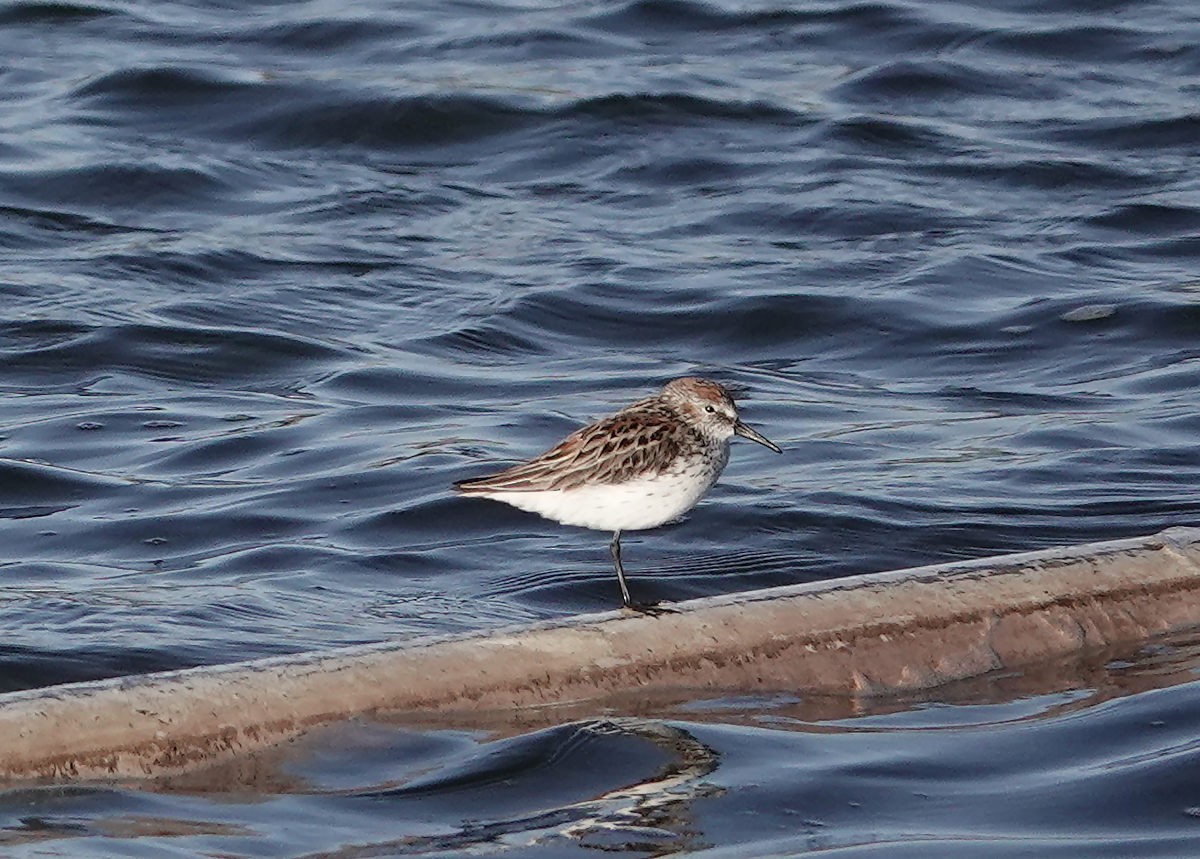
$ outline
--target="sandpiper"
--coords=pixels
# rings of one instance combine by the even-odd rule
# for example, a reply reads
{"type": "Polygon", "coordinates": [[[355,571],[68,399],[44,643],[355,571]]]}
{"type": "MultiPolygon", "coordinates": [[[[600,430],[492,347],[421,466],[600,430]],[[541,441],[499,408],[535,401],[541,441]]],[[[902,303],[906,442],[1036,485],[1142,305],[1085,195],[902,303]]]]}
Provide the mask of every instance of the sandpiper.
{"type": "Polygon", "coordinates": [[[781,453],[781,449],[740,420],[733,398],[724,386],[704,378],[686,377],[670,381],[658,394],[635,402],[615,414],[577,430],[545,453],[496,474],[457,482],[454,486],[465,495],[495,499],[563,524],[613,532],[610,548],[624,607],[654,613],[662,609],[632,601],[621,561],[620,538],[623,531],[651,529],[679,518],[697,504],[717,480],[728,461],[730,437],[737,434],[781,453]]]}

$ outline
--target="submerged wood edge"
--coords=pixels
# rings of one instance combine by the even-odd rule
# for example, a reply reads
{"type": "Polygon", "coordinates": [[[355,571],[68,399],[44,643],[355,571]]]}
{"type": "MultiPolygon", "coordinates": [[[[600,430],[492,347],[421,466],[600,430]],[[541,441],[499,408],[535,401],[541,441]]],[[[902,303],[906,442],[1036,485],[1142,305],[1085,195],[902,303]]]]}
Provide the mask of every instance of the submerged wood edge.
{"type": "Polygon", "coordinates": [[[778,690],[867,695],[922,689],[1000,669],[1020,667],[1082,649],[1135,641],[1200,624],[1200,528],[1175,528],[1150,536],[909,569],[680,603],[678,613],[652,617],[615,612],[471,634],[431,637],[0,695],[0,778],[13,782],[154,777],[186,772],[285,741],[314,726],[378,711],[475,711],[561,704],[641,689],[778,690]]]}

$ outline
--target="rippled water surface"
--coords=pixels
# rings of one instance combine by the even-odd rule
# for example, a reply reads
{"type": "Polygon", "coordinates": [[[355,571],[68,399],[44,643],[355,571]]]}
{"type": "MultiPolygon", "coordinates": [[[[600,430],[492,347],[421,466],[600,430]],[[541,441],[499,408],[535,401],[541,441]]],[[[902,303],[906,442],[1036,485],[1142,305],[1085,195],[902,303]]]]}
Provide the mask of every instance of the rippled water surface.
{"type": "MultiPolygon", "coordinates": [[[[1192,2],[816,2],[703,4],[679,1],[519,3],[10,2],[0,6],[0,690],[412,635],[480,628],[615,606],[618,597],[601,535],[558,526],[495,504],[452,497],[449,482],[540,451],[581,422],[695,371],[744,387],[744,417],[786,449],[782,458],[744,442],[712,495],[683,524],[626,538],[626,561],[638,595],[669,600],[1139,533],[1192,522],[1200,509],[1200,16],[1192,2]]],[[[651,722],[648,729],[717,749],[739,779],[795,788],[795,778],[831,779],[811,758],[811,737],[718,725],[651,722]]],[[[580,789],[589,796],[636,780],[659,763],[643,731],[552,728],[551,741],[580,736],[586,765],[612,765],[580,789]]],[[[910,779],[896,787],[906,797],[937,776],[953,784],[984,764],[850,730],[844,743],[862,742],[863,763],[835,765],[873,785],[904,776],[870,762],[904,748],[910,779]]],[[[1012,855],[1186,855],[1154,843],[1189,825],[1178,818],[1200,786],[1146,746],[1145,770],[1177,779],[1170,824],[1140,828],[1147,842],[1106,854],[1100,840],[1012,846],[1012,855]]],[[[1194,690],[1130,701],[1069,723],[1082,737],[1114,732],[1136,757],[1138,719],[1153,721],[1156,707],[1195,709],[1194,690]]],[[[930,802],[893,805],[872,820],[885,855],[936,855],[912,839],[930,802]]],[[[1031,771],[1070,783],[1072,767],[1089,765],[1042,754],[1060,742],[1052,727],[996,738],[993,764],[1024,742],[1031,771]]],[[[798,835],[811,815],[768,786],[746,811],[798,835]]],[[[784,854],[822,847],[817,825],[809,839],[738,851],[742,823],[723,821],[722,855],[784,854]]],[[[389,818],[409,794],[347,798],[344,813],[389,818]]],[[[313,847],[258,842],[235,855],[290,855],[313,847]]],[[[1133,839],[1133,831],[1100,806],[1089,813],[1133,839]]],[[[413,739],[454,752],[471,738],[413,739]]],[[[1024,811],[1033,830],[1047,807],[1034,797],[1024,811]]],[[[90,795],[79,803],[132,803],[130,795],[90,795]]],[[[280,817],[308,813],[303,804],[274,806],[280,817]]]]}
{"type": "Polygon", "coordinates": [[[586,857],[700,855],[714,859],[811,855],[843,857],[1114,857],[1195,856],[1200,842],[1200,747],[1195,728],[1200,716],[1200,643],[1183,636],[1120,660],[1048,666],[1049,674],[1070,673],[1076,689],[1047,692],[1046,677],[998,677],[938,692],[946,699],[862,710],[861,703],[780,696],[645,704],[643,717],[568,717],[522,713],[501,732],[404,726],[377,721],[337,725],[288,748],[207,776],[162,784],[156,792],[109,787],[38,788],[0,792],[0,847],[13,856],[287,856],[334,859],[404,856],[586,857]]]}

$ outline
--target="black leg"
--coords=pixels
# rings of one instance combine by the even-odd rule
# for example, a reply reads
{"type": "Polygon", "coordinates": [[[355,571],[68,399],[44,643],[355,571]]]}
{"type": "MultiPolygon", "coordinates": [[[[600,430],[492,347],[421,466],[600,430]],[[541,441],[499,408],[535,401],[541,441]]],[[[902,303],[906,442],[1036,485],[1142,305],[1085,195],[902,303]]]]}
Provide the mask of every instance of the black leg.
{"type": "Polygon", "coordinates": [[[652,615],[658,615],[668,613],[675,613],[676,610],[660,606],[656,603],[634,603],[631,599],[621,560],[620,549],[620,531],[616,531],[610,544],[610,551],[618,578],[624,607],[639,612],[652,615]]]}
{"type": "Polygon", "coordinates": [[[614,564],[619,583],[624,607],[633,608],[633,606],[628,588],[621,561],[620,546],[620,531],[615,531],[610,545],[610,551],[614,564]]]}

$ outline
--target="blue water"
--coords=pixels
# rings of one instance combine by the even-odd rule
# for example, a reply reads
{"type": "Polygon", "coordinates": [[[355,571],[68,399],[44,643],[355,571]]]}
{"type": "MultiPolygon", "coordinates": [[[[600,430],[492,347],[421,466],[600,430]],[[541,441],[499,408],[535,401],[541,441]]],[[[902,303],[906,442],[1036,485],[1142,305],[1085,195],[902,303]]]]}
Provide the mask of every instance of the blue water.
{"type": "MultiPolygon", "coordinates": [[[[601,535],[558,526],[498,505],[452,497],[449,483],[540,451],[571,429],[688,372],[741,385],[745,417],[786,452],[738,443],[722,482],[685,523],[624,541],[635,597],[671,600],[1152,531],[1198,519],[1200,335],[1200,15],[1190,2],[1007,2],[621,3],[135,3],[14,2],[0,6],[0,686],[13,689],[435,632],[472,629],[614,607],[618,596],[601,535]]],[[[731,732],[737,778],[787,779],[806,752],[788,740],[731,732]]],[[[1095,843],[1067,838],[1030,855],[1102,855],[1095,843]]],[[[881,855],[933,855],[880,835],[881,855]]],[[[267,835],[244,855],[294,854],[267,835]]],[[[755,813],[782,816],[783,799],[765,792],[755,813]]],[[[620,751],[634,781],[642,753],[620,751]]],[[[1136,837],[1172,837],[1143,821],[1136,837]]],[[[1031,735],[1030,767],[1048,761],[1031,735]]]]}
{"type": "Polygon", "coordinates": [[[538,727],[538,713],[513,714],[520,727],[501,732],[363,721],[333,727],[259,760],[153,791],[107,786],[14,789],[0,793],[0,848],[5,856],[300,857],[351,859],[403,856],[571,857],[696,855],[710,858],[807,856],[990,859],[994,857],[1188,857],[1200,847],[1200,738],[1200,683],[1185,681],[1200,669],[1200,642],[1193,636],[1150,648],[1128,660],[1073,665],[1077,689],[1054,692],[1012,676],[938,692],[946,699],[864,709],[862,702],[800,700],[787,695],[655,705],[644,701],[641,717],[592,716],[538,727]]]}

